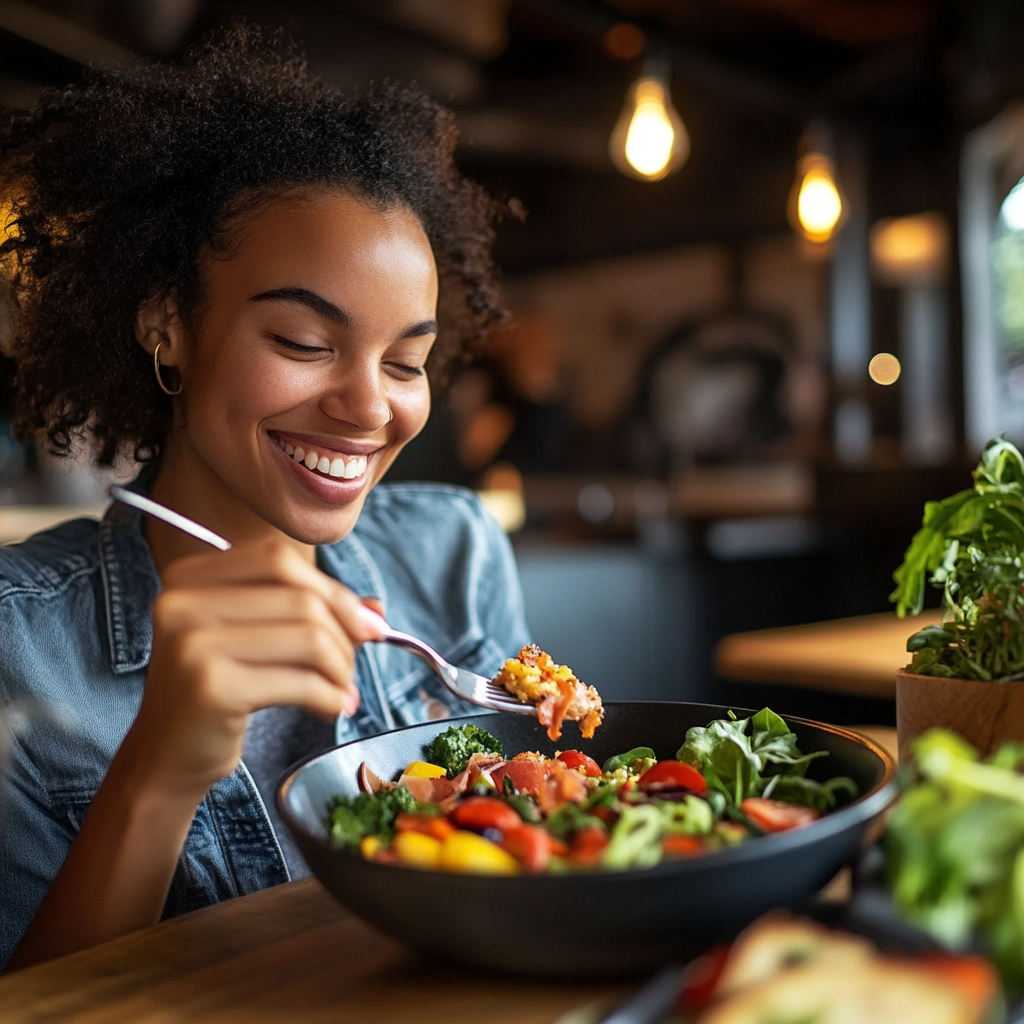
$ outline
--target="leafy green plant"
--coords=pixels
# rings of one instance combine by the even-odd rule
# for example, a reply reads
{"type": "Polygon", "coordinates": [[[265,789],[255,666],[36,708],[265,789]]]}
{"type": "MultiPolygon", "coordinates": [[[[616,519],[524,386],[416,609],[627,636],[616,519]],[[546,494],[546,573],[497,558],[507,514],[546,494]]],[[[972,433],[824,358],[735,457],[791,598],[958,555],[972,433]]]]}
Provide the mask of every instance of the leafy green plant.
{"type": "Polygon", "coordinates": [[[1024,455],[1005,438],[989,442],[974,473],[974,487],[925,506],[922,526],[913,538],[902,563],[893,575],[897,586],[890,596],[900,617],[922,611],[926,582],[942,589],[943,622],[921,630],[908,640],[908,651],[914,655],[908,670],[918,674],[979,680],[1005,680],[1024,677],[1024,455]]]}
{"type": "Polygon", "coordinates": [[[967,948],[977,936],[999,968],[1010,991],[1024,992],[1024,778],[1019,773],[1024,766],[1024,746],[1008,744],[982,763],[976,752],[958,736],[942,730],[930,730],[914,742],[912,768],[903,778],[904,794],[892,813],[885,843],[887,869],[895,902],[904,915],[952,947],[967,948]]]}

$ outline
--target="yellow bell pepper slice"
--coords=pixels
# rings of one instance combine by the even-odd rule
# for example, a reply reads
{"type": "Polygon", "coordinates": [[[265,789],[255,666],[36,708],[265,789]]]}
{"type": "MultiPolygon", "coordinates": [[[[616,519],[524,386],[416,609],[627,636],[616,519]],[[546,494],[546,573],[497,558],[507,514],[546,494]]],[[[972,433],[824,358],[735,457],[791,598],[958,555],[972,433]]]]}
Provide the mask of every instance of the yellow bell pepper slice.
{"type": "Polygon", "coordinates": [[[446,775],[446,769],[423,761],[414,760],[407,765],[403,774],[413,777],[422,778],[439,778],[446,775]]]}
{"type": "Polygon", "coordinates": [[[379,836],[371,835],[363,837],[360,843],[360,851],[364,858],[368,860],[373,860],[377,853],[385,848],[385,844],[379,836]]]}
{"type": "Polygon", "coordinates": [[[463,831],[456,831],[443,842],[440,854],[440,867],[444,870],[461,873],[471,873],[489,875],[512,875],[520,873],[520,865],[514,857],[495,844],[474,833],[463,831]]]}
{"type": "Polygon", "coordinates": [[[397,855],[399,863],[409,866],[424,869],[437,869],[441,857],[442,843],[433,837],[417,832],[408,831],[396,834],[392,847],[397,855]]]}

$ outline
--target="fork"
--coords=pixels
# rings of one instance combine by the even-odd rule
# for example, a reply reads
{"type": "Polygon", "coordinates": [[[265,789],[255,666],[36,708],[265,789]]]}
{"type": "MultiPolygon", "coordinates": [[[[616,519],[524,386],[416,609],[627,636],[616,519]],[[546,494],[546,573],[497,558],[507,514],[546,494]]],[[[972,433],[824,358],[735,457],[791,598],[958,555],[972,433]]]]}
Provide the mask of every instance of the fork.
{"type": "MultiPolygon", "coordinates": [[[[496,711],[531,714],[536,714],[536,706],[520,701],[487,678],[450,664],[422,640],[392,628],[382,620],[380,642],[386,642],[402,648],[419,657],[429,665],[445,686],[457,696],[473,704],[496,711]]],[[[160,520],[222,551],[231,550],[232,543],[205,527],[151,499],[114,484],[107,490],[111,498],[160,520]]]]}

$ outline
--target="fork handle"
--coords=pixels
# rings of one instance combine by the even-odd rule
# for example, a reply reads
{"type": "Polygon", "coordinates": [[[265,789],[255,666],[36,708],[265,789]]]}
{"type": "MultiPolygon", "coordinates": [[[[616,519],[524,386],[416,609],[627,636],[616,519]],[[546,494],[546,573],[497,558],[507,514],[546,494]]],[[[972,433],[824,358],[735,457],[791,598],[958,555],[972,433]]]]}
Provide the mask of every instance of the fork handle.
{"type": "Polygon", "coordinates": [[[407,650],[421,658],[431,666],[447,687],[451,688],[451,681],[445,671],[451,667],[440,655],[420,639],[400,631],[388,627],[381,630],[381,641],[389,643],[407,650]]]}

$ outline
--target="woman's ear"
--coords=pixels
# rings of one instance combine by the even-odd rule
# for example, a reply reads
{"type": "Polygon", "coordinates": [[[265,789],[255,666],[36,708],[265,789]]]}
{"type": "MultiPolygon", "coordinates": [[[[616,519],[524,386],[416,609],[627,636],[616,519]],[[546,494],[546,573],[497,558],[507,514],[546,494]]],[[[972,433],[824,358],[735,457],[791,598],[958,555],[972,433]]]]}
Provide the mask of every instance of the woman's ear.
{"type": "Polygon", "coordinates": [[[181,367],[185,352],[185,328],[179,312],[176,296],[171,295],[151,298],[140,305],[135,324],[135,335],[138,342],[148,353],[153,354],[158,344],[162,344],[160,355],[160,365],[181,367]]]}

